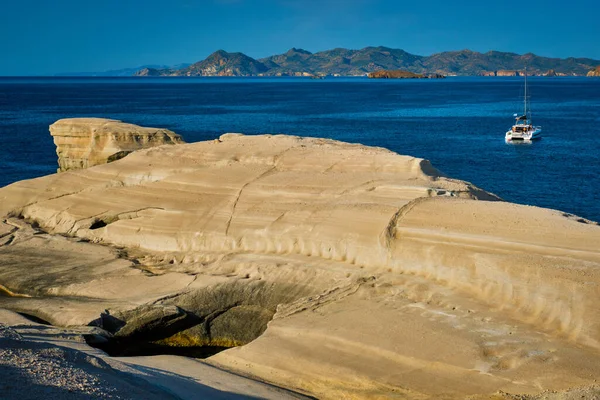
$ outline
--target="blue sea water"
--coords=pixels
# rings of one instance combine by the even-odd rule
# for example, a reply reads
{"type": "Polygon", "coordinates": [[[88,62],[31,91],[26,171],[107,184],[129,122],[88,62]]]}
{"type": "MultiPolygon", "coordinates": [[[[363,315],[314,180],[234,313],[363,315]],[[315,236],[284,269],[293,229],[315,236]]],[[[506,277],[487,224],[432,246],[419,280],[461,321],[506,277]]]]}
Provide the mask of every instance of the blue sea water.
{"type": "Polygon", "coordinates": [[[297,78],[0,78],[0,187],[16,181],[54,173],[57,167],[55,149],[47,127],[59,118],[91,116],[113,118],[140,125],[168,128],[182,135],[189,142],[212,139],[226,132],[240,132],[248,134],[277,133],[329,138],[387,148],[399,153],[429,159],[434,166],[453,177],[468,181],[509,201],[557,209],[600,222],[600,80],[591,78],[530,78],[529,83],[534,123],[543,126],[544,139],[529,145],[509,145],[504,142],[504,134],[513,122],[513,114],[522,111],[523,81],[518,78],[450,78],[440,80],[371,80],[364,78],[336,78],[321,80],[297,78]]]}

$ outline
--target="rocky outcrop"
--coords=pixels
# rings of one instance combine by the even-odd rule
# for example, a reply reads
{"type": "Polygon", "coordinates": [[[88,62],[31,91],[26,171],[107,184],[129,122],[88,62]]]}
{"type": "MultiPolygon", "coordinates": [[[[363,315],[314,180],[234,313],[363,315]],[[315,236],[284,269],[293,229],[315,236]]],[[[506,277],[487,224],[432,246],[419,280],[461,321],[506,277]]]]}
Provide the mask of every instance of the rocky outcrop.
{"type": "Polygon", "coordinates": [[[557,211],[503,202],[495,196],[466,182],[447,177],[427,161],[378,148],[323,139],[287,136],[226,134],[212,141],[139,150],[113,163],[12,184],[0,189],[0,283],[6,296],[0,296],[0,307],[21,311],[60,325],[100,324],[108,330],[105,338],[94,337],[95,343],[116,343],[123,353],[141,343],[154,349],[198,348],[217,352],[207,362],[287,387],[296,388],[320,398],[485,398],[500,392],[529,394],[591,384],[600,374],[600,227],[595,223],[557,211]]]}
{"type": "Polygon", "coordinates": [[[445,78],[445,76],[437,73],[417,74],[409,71],[399,70],[380,70],[368,74],[367,76],[370,78],[379,79],[438,79],[445,78]]]}
{"type": "Polygon", "coordinates": [[[496,71],[496,76],[505,76],[503,77],[512,76],[518,76],[520,75],[519,71],[511,70],[500,70],[496,71]]]}
{"type": "Polygon", "coordinates": [[[143,127],[115,120],[99,118],[71,118],[69,119],[61,119],[50,126],[50,131],[57,149],[59,172],[69,170],[85,168],[118,160],[136,150],[168,144],[174,144],[183,143],[182,138],[172,131],[165,129],[143,127]]]}
{"type": "Polygon", "coordinates": [[[589,77],[600,77],[600,65],[594,69],[588,72],[587,75],[589,77]]]}
{"type": "Polygon", "coordinates": [[[390,78],[399,79],[406,79],[425,78],[426,75],[413,73],[408,71],[398,70],[381,70],[373,72],[368,74],[368,78],[385,79],[392,79],[390,78]]]}

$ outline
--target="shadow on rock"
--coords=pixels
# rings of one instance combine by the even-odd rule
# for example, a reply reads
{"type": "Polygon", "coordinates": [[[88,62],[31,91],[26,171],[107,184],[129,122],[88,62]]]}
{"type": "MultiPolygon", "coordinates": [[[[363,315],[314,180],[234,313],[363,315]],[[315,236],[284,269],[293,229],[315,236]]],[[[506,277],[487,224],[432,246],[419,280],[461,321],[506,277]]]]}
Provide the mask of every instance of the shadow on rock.
{"type": "Polygon", "coordinates": [[[90,324],[106,330],[106,335],[85,335],[87,343],[104,351],[113,356],[125,356],[170,354],[206,358],[226,349],[246,344],[256,339],[265,331],[279,304],[292,302],[309,294],[310,290],[288,285],[271,283],[263,281],[243,281],[230,282],[200,289],[196,289],[126,311],[107,311],[90,324]]]}

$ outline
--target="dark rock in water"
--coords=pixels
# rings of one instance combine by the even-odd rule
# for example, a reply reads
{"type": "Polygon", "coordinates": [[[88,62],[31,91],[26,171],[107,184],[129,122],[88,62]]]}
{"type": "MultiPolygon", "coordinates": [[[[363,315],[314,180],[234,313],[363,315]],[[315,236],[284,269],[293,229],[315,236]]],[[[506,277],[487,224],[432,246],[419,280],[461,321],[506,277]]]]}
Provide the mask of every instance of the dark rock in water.
{"type": "Polygon", "coordinates": [[[368,78],[383,79],[410,79],[425,78],[425,75],[403,70],[380,70],[378,71],[372,72],[368,74],[368,78]]]}
{"type": "Polygon", "coordinates": [[[441,74],[437,73],[419,74],[404,70],[379,70],[368,74],[368,78],[383,79],[441,79],[446,77],[441,74]]]}

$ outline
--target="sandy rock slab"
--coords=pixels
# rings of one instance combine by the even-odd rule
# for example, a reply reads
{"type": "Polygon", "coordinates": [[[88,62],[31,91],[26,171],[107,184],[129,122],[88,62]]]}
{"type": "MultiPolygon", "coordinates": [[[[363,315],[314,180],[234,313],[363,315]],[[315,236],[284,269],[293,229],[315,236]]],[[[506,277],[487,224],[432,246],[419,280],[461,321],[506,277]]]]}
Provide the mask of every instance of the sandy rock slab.
{"type": "MultiPolygon", "coordinates": [[[[384,149],[320,139],[277,135],[249,136],[228,133],[213,141],[140,150],[112,163],[21,182],[0,189],[0,236],[0,282],[9,296],[0,297],[2,307],[39,316],[57,325],[88,325],[98,320],[114,324],[109,333],[127,345],[144,340],[160,346],[231,348],[207,358],[212,365],[321,398],[484,399],[513,395],[534,396],[576,388],[592,394],[600,371],[600,227],[596,223],[557,211],[504,202],[472,184],[447,177],[425,160],[399,155],[384,149]]],[[[166,364],[165,356],[147,359],[166,364]]]]}

